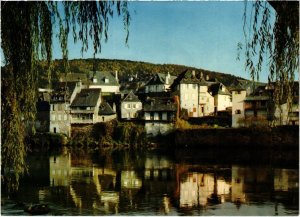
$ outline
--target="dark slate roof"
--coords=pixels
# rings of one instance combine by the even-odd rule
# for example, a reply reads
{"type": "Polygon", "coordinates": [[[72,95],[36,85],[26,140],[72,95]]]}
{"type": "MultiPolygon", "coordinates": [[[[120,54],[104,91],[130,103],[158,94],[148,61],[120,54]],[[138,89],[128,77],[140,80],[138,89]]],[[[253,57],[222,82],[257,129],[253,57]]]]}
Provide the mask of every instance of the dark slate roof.
{"type": "MultiPolygon", "coordinates": [[[[166,84],[166,79],[168,75],[169,74],[157,73],[147,82],[146,86],[147,85],[153,85],[162,84],[166,84]]],[[[169,84],[172,84],[173,82],[176,78],[176,76],[170,76],[169,84]]]]}
{"type": "Polygon", "coordinates": [[[130,91],[126,97],[124,98],[123,102],[140,102],[139,98],[132,92],[134,91],[130,91]]]}
{"type": "Polygon", "coordinates": [[[116,113],[107,102],[102,102],[100,105],[98,114],[101,115],[112,115],[116,113]]]}
{"type": "Polygon", "coordinates": [[[90,84],[101,85],[118,86],[119,86],[119,84],[115,77],[114,73],[113,72],[103,71],[90,71],[89,74],[89,82],[90,84]],[[94,76],[97,80],[97,83],[93,83],[93,80],[94,76]],[[108,83],[105,83],[105,79],[108,79],[108,83]]]}
{"type": "Polygon", "coordinates": [[[80,93],[77,94],[71,105],[71,107],[95,107],[100,97],[101,89],[82,89],[80,93]]]}
{"type": "Polygon", "coordinates": [[[86,82],[88,78],[87,79],[87,74],[83,73],[70,73],[66,74],[61,74],[59,80],[63,82],[75,82],[80,80],[84,83],[86,82]]]}
{"type": "Polygon", "coordinates": [[[158,98],[152,98],[147,100],[147,101],[144,105],[144,111],[147,112],[165,111],[170,111],[174,112],[177,110],[177,106],[172,98],[160,98],[156,97],[158,98]]]}
{"type": "MultiPolygon", "coordinates": [[[[199,79],[195,76],[193,76],[193,70],[188,69],[179,74],[177,78],[175,79],[173,83],[170,87],[171,89],[178,85],[179,84],[184,83],[188,84],[192,84],[199,83],[199,79]]],[[[195,72],[196,74],[196,71],[195,72]]]]}
{"type": "Polygon", "coordinates": [[[78,82],[59,82],[52,85],[54,86],[54,90],[51,94],[51,102],[62,102],[69,101],[70,97],[72,94],[76,86],[76,83],[78,82]]]}
{"type": "Polygon", "coordinates": [[[212,84],[211,84],[209,88],[209,92],[213,92],[212,93],[213,96],[218,94],[223,95],[231,95],[229,91],[227,89],[224,91],[223,92],[221,86],[223,85],[225,87],[223,84],[219,83],[214,83],[212,84]]]}

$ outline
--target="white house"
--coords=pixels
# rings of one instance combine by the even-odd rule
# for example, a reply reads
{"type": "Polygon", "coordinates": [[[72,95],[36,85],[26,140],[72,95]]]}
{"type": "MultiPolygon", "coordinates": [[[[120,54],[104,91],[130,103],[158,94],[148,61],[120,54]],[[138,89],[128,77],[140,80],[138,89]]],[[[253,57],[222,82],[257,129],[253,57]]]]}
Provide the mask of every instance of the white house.
{"type": "Polygon", "coordinates": [[[145,126],[146,134],[150,136],[155,136],[160,134],[164,135],[169,133],[170,132],[174,129],[174,125],[176,118],[177,105],[174,102],[172,98],[161,98],[155,97],[157,98],[152,98],[147,101],[144,105],[144,114],[145,126]]]}
{"type": "Polygon", "coordinates": [[[222,83],[218,82],[216,82],[209,87],[209,91],[210,91],[214,98],[215,113],[217,111],[224,111],[227,109],[232,107],[231,95],[227,88],[222,83]]]}
{"type": "Polygon", "coordinates": [[[180,100],[180,108],[182,109],[186,109],[189,117],[198,117],[199,111],[199,95],[198,97],[199,91],[199,80],[196,76],[194,70],[186,70],[180,74],[174,81],[170,88],[172,89],[173,93],[179,96],[180,100]]]}
{"type": "MultiPolygon", "coordinates": [[[[215,108],[215,100],[219,99],[218,97],[214,96],[211,90],[210,86],[216,83],[204,80],[202,72],[198,79],[195,70],[186,70],[180,74],[174,81],[170,88],[171,88],[174,94],[179,96],[180,100],[180,109],[186,109],[189,117],[200,117],[209,115],[214,112],[215,108]]],[[[230,101],[230,96],[229,99],[230,101]]]]}
{"type": "Polygon", "coordinates": [[[164,92],[168,91],[170,86],[173,82],[176,77],[175,76],[171,76],[168,71],[168,73],[167,74],[157,73],[146,83],[145,88],[145,93],[151,93],[164,92]]]}
{"type": "Polygon", "coordinates": [[[214,111],[214,98],[209,91],[209,87],[211,82],[208,82],[203,79],[202,78],[198,84],[199,88],[199,100],[198,98],[199,104],[199,110],[198,117],[205,116],[207,116],[213,113],[214,111]]]}
{"type": "Polygon", "coordinates": [[[120,89],[119,81],[118,77],[118,73],[119,72],[115,71],[114,76],[112,72],[102,71],[90,71],[89,74],[89,79],[88,88],[92,89],[96,88],[97,89],[101,89],[102,93],[119,93],[120,89]]]}
{"type": "Polygon", "coordinates": [[[121,118],[124,119],[137,119],[142,110],[142,103],[138,98],[133,92],[134,91],[130,91],[126,97],[122,100],[121,105],[121,118]]]}

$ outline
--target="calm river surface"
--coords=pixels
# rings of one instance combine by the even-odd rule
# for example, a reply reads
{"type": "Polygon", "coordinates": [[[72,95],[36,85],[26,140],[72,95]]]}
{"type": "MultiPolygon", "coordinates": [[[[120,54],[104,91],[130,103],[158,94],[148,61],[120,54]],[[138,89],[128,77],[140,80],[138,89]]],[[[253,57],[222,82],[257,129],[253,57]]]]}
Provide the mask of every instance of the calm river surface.
{"type": "Polygon", "coordinates": [[[47,203],[51,209],[49,215],[210,215],[254,215],[258,216],[265,215],[299,215],[299,195],[299,171],[297,166],[292,167],[268,164],[253,164],[221,163],[213,159],[200,161],[190,160],[178,154],[159,151],[111,151],[91,153],[82,150],[72,151],[66,148],[51,154],[31,154],[28,158],[30,176],[22,180],[19,191],[14,196],[8,197],[2,188],[1,201],[1,215],[26,215],[20,202],[26,205],[41,203],[47,203]]]}

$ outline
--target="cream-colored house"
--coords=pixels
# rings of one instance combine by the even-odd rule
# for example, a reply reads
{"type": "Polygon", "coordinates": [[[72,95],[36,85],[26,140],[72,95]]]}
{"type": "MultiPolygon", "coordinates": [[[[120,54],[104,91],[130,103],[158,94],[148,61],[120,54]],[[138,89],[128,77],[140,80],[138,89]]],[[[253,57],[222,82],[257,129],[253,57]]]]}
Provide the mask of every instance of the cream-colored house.
{"type": "Polygon", "coordinates": [[[73,101],[75,98],[76,94],[80,92],[82,87],[82,85],[80,81],[78,82],[62,82],[58,83],[56,87],[52,93],[51,92],[50,107],[50,124],[49,128],[50,132],[55,133],[60,133],[69,136],[71,135],[71,125],[70,106],[73,101]]]}
{"type": "Polygon", "coordinates": [[[142,110],[142,103],[138,98],[133,92],[134,91],[130,91],[126,97],[122,100],[121,105],[121,118],[124,119],[134,119],[138,118],[142,110]]]}
{"type": "Polygon", "coordinates": [[[244,88],[238,87],[233,89],[232,90],[232,127],[240,127],[241,125],[240,120],[242,120],[245,116],[244,105],[244,101],[246,97],[246,91],[244,88]]]}
{"type": "Polygon", "coordinates": [[[215,84],[210,85],[209,90],[213,96],[214,97],[214,101],[215,111],[224,111],[232,107],[231,95],[227,88],[222,83],[218,82],[214,83],[215,84]]]}
{"type": "Polygon", "coordinates": [[[207,116],[213,113],[214,111],[214,98],[209,91],[210,82],[208,82],[203,79],[201,79],[198,85],[199,85],[199,106],[200,106],[199,110],[198,117],[207,116]]]}
{"type": "Polygon", "coordinates": [[[71,124],[93,124],[99,122],[98,114],[101,101],[101,89],[82,89],[80,93],[77,94],[70,107],[71,109],[71,124]]]}

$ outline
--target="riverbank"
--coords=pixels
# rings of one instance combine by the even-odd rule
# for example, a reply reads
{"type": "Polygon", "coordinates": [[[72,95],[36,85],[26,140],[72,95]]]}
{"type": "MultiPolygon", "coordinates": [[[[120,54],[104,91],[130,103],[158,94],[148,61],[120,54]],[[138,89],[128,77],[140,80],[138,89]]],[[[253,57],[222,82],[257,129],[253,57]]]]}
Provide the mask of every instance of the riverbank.
{"type": "Polygon", "coordinates": [[[255,147],[266,148],[282,148],[299,150],[299,126],[279,126],[281,127],[267,128],[268,127],[262,128],[228,128],[206,129],[199,129],[175,130],[172,134],[168,136],[172,141],[175,147],[182,147],[205,148],[251,148],[255,147]]]}

